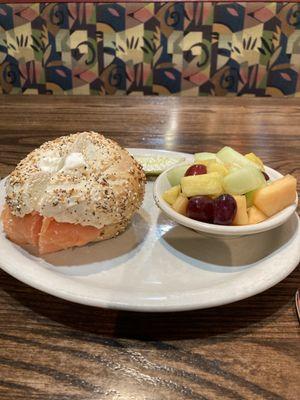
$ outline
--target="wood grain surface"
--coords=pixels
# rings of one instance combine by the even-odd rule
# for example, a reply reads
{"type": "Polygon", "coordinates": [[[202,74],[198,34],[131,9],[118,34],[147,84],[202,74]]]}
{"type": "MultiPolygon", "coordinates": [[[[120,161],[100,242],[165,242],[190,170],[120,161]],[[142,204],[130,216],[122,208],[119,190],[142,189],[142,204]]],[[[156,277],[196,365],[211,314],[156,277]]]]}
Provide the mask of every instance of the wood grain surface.
{"type": "MultiPolygon", "coordinates": [[[[298,399],[300,391],[300,354],[299,327],[293,301],[296,288],[300,286],[300,272],[299,267],[284,281],[260,295],[226,306],[205,310],[167,314],[122,312],[82,306],[64,301],[31,288],[0,271],[0,400],[34,399],[43,400],[75,400],[98,399],[110,400],[249,399],[298,399]]],[[[226,144],[243,152],[256,151],[268,164],[284,173],[292,173],[300,179],[300,99],[189,98],[135,97],[93,97],[1,96],[0,101],[0,175],[4,178],[27,153],[45,141],[63,134],[84,130],[94,130],[102,132],[125,146],[136,147],[162,148],[189,152],[202,151],[214,151],[226,144]]]]}

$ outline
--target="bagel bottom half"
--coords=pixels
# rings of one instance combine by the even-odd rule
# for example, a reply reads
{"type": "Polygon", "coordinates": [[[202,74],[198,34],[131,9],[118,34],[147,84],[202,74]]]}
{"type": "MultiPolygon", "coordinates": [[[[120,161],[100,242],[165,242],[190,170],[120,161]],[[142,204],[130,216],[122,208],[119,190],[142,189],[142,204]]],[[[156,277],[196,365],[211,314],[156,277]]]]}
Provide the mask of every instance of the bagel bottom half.
{"type": "Polygon", "coordinates": [[[100,231],[100,233],[98,237],[93,241],[95,242],[110,239],[117,236],[126,230],[126,229],[130,223],[130,221],[126,221],[118,223],[117,223],[104,226],[100,231]]]}

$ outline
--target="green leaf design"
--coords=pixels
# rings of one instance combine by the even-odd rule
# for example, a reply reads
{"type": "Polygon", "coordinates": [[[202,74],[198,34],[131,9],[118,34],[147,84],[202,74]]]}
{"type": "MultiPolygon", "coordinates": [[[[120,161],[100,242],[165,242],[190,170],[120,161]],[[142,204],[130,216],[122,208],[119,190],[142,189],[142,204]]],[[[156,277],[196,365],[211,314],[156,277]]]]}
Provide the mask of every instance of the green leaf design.
{"type": "Polygon", "coordinates": [[[160,46],[155,53],[153,59],[153,66],[155,66],[159,60],[162,54],[163,48],[164,47],[160,46]]]}
{"type": "Polygon", "coordinates": [[[282,48],[280,45],[274,52],[270,58],[269,63],[269,67],[271,70],[271,68],[275,63],[280,55],[282,48]]]}

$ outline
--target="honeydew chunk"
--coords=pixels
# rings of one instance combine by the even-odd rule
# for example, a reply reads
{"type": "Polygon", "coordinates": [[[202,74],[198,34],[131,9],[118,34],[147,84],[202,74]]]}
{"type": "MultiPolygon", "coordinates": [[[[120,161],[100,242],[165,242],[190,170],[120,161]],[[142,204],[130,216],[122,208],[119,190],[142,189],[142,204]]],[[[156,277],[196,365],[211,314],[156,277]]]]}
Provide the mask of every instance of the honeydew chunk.
{"type": "Polygon", "coordinates": [[[248,217],[247,210],[246,197],[243,195],[235,195],[237,196],[233,196],[236,201],[237,207],[237,211],[232,223],[234,225],[247,225],[248,223],[248,217]]]}
{"type": "Polygon", "coordinates": [[[173,205],[172,206],[173,209],[180,214],[185,215],[186,215],[186,213],[188,202],[188,198],[181,193],[177,198],[173,205]]]}
{"type": "Polygon", "coordinates": [[[205,165],[207,167],[211,164],[217,162],[213,159],[209,159],[205,160],[199,160],[194,162],[194,164],[200,165],[198,164],[205,165]]]}
{"type": "Polygon", "coordinates": [[[163,193],[163,198],[165,201],[171,205],[173,205],[180,193],[181,189],[180,185],[176,185],[167,190],[163,193]]]}
{"type": "Polygon", "coordinates": [[[223,177],[228,174],[228,169],[224,166],[226,165],[222,164],[216,162],[212,162],[207,165],[207,171],[208,173],[215,172],[219,173],[223,177]]]}
{"type": "Polygon", "coordinates": [[[253,162],[258,165],[260,169],[264,171],[264,166],[263,162],[257,155],[252,152],[245,155],[245,157],[249,160],[253,162]]]}
{"type": "Polygon", "coordinates": [[[286,207],[294,203],[296,196],[296,187],[297,181],[293,176],[289,174],[281,178],[258,190],[254,194],[253,201],[254,205],[258,208],[265,214],[269,217],[277,213],[282,210],[286,207]]]}
{"type": "Polygon", "coordinates": [[[254,167],[252,168],[260,169],[260,167],[254,162],[248,159],[244,156],[235,150],[230,147],[226,146],[225,146],[215,155],[224,163],[236,164],[242,167],[254,167]]]}
{"type": "Polygon", "coordinates": [[[223,191],[222,180],[223,180],[222,176],[216,172],[209,173],[200,175],[188,176],[181,178],[181,186],[182,192],[185,196],[190,197],[198,195],[220,195],[223,191]]]}
{"type": "Polygon", "coordinates": [[[256,224],[263,221],[267,219],[267,216],[261,211],[256,207],[253,204],[248,210],[248,224],[256,224]]]}
{"type": "Polygon", "coordinates": [[[241,166],[237,164],[233,164],[227,163],[228,164],[224,164],[228,171],[228,173],[231,173],[236,171],[237,170],[241,169],[241,166]]]}
{"type": "Polygon", "coordinates": [[[255,190],[248,192],[244,195],[246,196],[247,208],[251,207],[253,204],[253,199],[255,191],[255,190]]]}
{"type": "Polygon", "coordinates": [[[194,161],[198,163],[200,161],[212,160],[218,162],[218,163],[222,163],[223,162],[219,159],[218,158],[215,153],[207,152],[201,152],[199,153],[195,153],[194,156],[194,161]]]}
{"type": "Polygon", "coordinates": [[[175,186],[179,184],[180,184],[181,178],[182,178],[189,167],[191,165],[184,164],[186,165],[182,165],[175,167],[168,172],[167,175],[168,180],[171,186],[175,186]]]}
{"type": "Polygon", "coordinates": [[[266,185],[266,181],[263,175],[260,170],[250,167],[243,167],[230,173],[224,177],[223,184],[226,193],[234,195],[241,195],[253,190],[257,189],[265,185],[266,185]]]}

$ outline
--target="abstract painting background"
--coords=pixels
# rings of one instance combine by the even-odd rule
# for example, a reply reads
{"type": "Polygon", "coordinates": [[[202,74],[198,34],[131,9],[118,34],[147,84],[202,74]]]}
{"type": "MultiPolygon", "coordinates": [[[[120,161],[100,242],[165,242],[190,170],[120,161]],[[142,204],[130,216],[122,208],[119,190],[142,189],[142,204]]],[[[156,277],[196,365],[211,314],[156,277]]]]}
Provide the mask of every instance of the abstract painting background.
{"type": "Polygon", "coordinates": [[[11,94],[56,94],[129,95],[234,96],[238,95],[259,96],[300,96],[300,4],[294,3],[219,2],[215,3],[150,3],[108,3],[104,4],[74,3],[0,4],[0,93],[11,94]]]}

